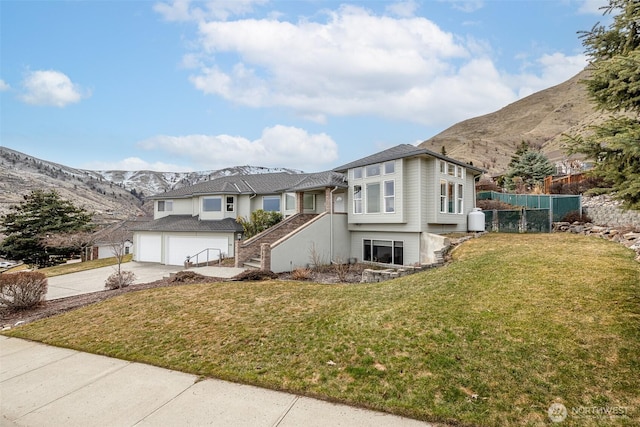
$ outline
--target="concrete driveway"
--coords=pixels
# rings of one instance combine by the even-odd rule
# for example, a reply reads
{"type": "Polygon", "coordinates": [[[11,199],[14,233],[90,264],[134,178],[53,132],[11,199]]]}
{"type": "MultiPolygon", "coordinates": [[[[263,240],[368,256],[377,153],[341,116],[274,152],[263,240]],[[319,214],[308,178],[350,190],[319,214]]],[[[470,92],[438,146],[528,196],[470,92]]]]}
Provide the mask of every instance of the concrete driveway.
{"type": "MultiPolygon", "coordinates": [[[[50,300],[105,290],[105,280],[118,269],[115,265],[48,278],[48,291],[45,299],[50,300]]],[[[123,271],[131,271],[137,276],[133,284],[146,283],[162,279],[185,269],[181,266],[172,266],[153,263],[128,262],[121,265],[123,271]]],[[[226,267],[200,267],[188,269],[200,274],[211,277],[231,278],[245,269],[226,267]]]]}

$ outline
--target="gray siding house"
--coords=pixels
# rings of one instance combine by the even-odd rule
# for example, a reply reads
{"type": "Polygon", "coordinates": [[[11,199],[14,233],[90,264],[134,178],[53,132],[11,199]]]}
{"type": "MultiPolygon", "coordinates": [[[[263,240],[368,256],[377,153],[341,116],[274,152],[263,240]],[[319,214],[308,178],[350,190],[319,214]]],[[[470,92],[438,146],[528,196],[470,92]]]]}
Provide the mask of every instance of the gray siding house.
{"type": "Polygon", "coordinates": [[[434,262],[436,251],[444,246],[444,233],[466,231],[468,215],[475,205],[475,179],[484,171],[425,149],[405,144],[394,147],[325,172],[301,174],[278,173],[224,177],[159,194],[150,198],[154,203],[154,220],[134,229],[134,260],[179,265],[205,251],[207,256],[235,256],[236,265],[267,269],[277,272],[289,271],[316,262],[346,262],[351,259],[399,265],[414,265],[434,262]],[[244,240],[241,226],[235,221],[239,216],[247,217],[257,209],[281,212],[285,218],[283,222],[250,239],[244,240]]]}

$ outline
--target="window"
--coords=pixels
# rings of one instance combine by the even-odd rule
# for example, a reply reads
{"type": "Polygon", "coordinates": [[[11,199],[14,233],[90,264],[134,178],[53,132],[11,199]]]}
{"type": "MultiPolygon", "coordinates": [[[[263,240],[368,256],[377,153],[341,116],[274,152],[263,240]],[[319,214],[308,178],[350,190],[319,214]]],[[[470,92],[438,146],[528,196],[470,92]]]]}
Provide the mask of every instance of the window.
{"type": "Polygon", "coordinates": [[[379,176],[381,172],[380,164],[376,164],[372,165],[366,166],[366,176],[369,177],[375,176],[379,176]]]}
{"type": "Polygon", "coordinates": [[[455,176],[456,170],[456,166],[452,164],[448,163],[450,164],[447,164],[448,168],[448,175],[453,176],[455,176]]]}
{"type": "Polygon", "coordinates": [[[365,239],[363,243],[363,260],[390,264],[403,265],[403,241],[397,241],[375,240],[365,239]]]}
{"type": "Polygon", "coordinates": [[[440,212],[445,214],[447,210],[446,205],[447,207],[447,183],[445,180],[441,180],[440,183],[440,212]]]}
{"type": "Polygon", "coordinates": [[[289,211],[297,209],[296,208],[296,198],[295,194],[291,193],[287,193],[285,196],[285,210],[289,211]]]}
{"type": "Polygon", "coordinates": [[[310,194],[304,193],[303,200],[303,209],[306,210],[315,210],[315,196],[314,194],[310,194]]]}
{"type": "Polygon", "coordinates": [[[393,174],[395,171],[395,161],[384,162],[384,173],[387,174],[393,174]]]}
{"type": "Polygon", "coordinates": [[[440,166],[440,172],[441,174],[445,174],[446,172],[446,162],[442,161],[439,162],[440,166]]]}
{"type": "Polygon", "coordinates": [[[229,212],[234,212],[235,208],[235,200],[233,196],[227,196],[226,199],[226,211],[229,212]]]}
{"type": "Polygon", "coordinates": [[[392,179],[391,181],[384,181],[384,213],[395,213],[395,208],[394,204],[395,200],[395,183],[392,179]]]}
{"type": "Polygon", "coordinates": [[[458,183],[457,188],[457,213],[462,214],[463,212],[463,185],[458,183]]]}
{"type": "Polygon", "coordinates": [[[216,197],[214,198],[204,198],[203,201],[203,211],[206,212],[221,212],[222,210],[222,198],[220,197],[216,197]]]}
{"type": "Polygon", "coordinates": [[[371,183],[366,185],[366,213],[380,213],[380,183],[371,183]]]}
{"type": "Polygon", "coordinates": [[[361,179],[363,176],[363,169],[362,167],[358,167],[358,168],[353,169],[353,175],[354,179],[361,179]]]}
{"type": "Polygon", "coordinates": [[[358,185],[357,184],[354,188],[353,201],[354,199],[354,211],[353,209],[354,214],[359,214],[363,213],[362,204],[362,186],[358,185]]]}
{"type": "Polygon", "coordinates": [[[172,211],[173,202],[171,201],[158,201],[157,207],[159,212],[164,212],[164,211],[168,212],[172,211]]]}
{"type": "Polygon", "coordinates": [[[263,210],[266,211],[275,211],[279,212],[280,210],[280,201],[281,201],[279,196],[267,196],[263,197],[263,210]]]}
{"type": "Polygon", "coordinates": [[[455,184],[449,181],[448,186],[447,198],[448,208],[448,213],[455,213],[455,184]]]}
{"type": "Polygon", "coordinates": [[[460,166],[457,166],[457,175],[455,175],[459,178],[464,178],[464,168],[460,166]]]}

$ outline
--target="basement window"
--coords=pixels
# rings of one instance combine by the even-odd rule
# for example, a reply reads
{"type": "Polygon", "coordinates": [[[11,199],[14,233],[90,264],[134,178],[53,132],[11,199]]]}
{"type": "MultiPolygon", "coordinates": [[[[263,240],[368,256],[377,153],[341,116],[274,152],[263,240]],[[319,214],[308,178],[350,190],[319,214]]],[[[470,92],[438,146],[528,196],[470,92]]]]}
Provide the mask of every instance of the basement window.
{"type": "Polygon", "coordinates": [[[366,239],[363,242],[363,261],[369,261],[376,262],[399,265],[403,265],[403,241],[372,240],[366,239]]]}

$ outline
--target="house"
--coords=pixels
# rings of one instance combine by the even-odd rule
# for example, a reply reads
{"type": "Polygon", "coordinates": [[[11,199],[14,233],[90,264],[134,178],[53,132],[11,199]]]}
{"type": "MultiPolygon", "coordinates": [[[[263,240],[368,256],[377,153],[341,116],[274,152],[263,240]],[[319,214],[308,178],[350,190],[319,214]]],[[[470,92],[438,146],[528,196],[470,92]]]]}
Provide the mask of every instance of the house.
{"type": "Polygon", "coordinates": [[[200,263],[223,256],[233,256],[242,237],[243,227],[235,220],[239,217],[249,217],[252,211],[260,210],[282,212],[287,226],[303,218],[308,219],[328,209],[326,188],[346,188],[343,175],[331,172],[292,174],[283,172],[263,174],[227,176],[162,193],[150,198],[154,203],[154,221],[134,228],[135,260],[142,262],[158,262],[170,265],[182,265],[188,258],[190,262],[200,263]]]}
{"type": "Polygon", "coordinates": [[[404,265],[435,263],[435,252],[444,247],[444,233],[467,231],[467,217],[475,205],[475,180],[484,172],[477,168],[434,152],[407,144],[403,144],[355,161],[334,169],[347,175],[349,184],[348,195],[350,202],[348,213],[348,227],[351,255],[361,260],[404,265]]]}
{"type": "Polygon", "coordinates": [[[475,179],[484,172],[477,168],[428,150],[405,144],[394,147],[325,172],[301,174],[280,173],[223,177],[153,196],[155,220],[134,229],[135,260],[180,265],[198,255],[198,264],[204,257],[234,255],[236,265],[267,269],[277,272],[288,271],[315,263],[343,262],[359,260],[399,265],[412,265],[435,262],[435,252],[444,247],[443,233],[467,231],[467,216],[475,204],[475,179]],[[248,217],[256,209],[281,212],[285,217],[284,221],[252,238],[244,240],[241,226],[235,221],[238,216],[248,217]]]}
{"type": "Polygon", "coordinates": [[[93,240],[92,245],[84,249],[83,260],[93,260],[106,258],[133,253],[133,228],[139,227],[143,224],[151,220],[151,218],[143,217],[139,217],[132,220],[126,220],[109,225],[97,231],[93,235],[93,240]]]}

